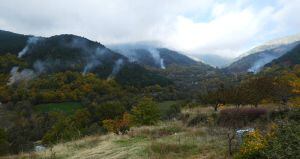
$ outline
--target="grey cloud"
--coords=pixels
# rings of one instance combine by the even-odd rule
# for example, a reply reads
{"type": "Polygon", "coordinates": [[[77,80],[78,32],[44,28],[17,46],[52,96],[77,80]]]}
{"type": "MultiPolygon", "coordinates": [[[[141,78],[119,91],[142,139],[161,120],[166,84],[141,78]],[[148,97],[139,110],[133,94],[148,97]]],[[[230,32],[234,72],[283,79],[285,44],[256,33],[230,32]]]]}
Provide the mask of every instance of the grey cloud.
{"type": "MultiPolygon", "coordinates": [[[[104,44],[112,44],[143,41],[161,41],[164,45],[180,51],[187,51],[182,49],[184,43],[180,41],[176,43],[171,42],[179,38],[178,25],[177,20],[180,15],[194,22],[193,27],[200,25],[209,25],[214,22],[217,17],[211,16],[214,6],[220,3],[230,3],[224,6],[235,6],[234,11],[238,14],[248,7],[248,5],[255,2],[247,0],[244,4],[239,1],[227,2],[219,0],[138,0],[50,0],[46,1],[38,0],[1,0],[0,11],[0,28],[3,29],[20,33],[42,36],[50,36],[60,34],[74,34],[83,36],[100,42],[104,44]],[[196,17],[211,17],[205,20],[194,18],[196,17]]],[[[299,18],[295,17],[299,12],[299,0],[292,0],[287,3],[282,3],[282,0],[276,0],[281,2],[280,4],[285,6],[276,9],[271,15],[267,14],[260,17],[258,10],[253,10],[254,17],[258,19],[257,26],[247,26],[252,28],[252,35],[247,34],[245,30],[237,31],[233,39],[233,43],[229,41],[231,35],[223,34],[229,38],[220,37],[219,40],[207,41],[201,41],[197,39],[196,34],[192,34],[184,37],[183,41],[198,41],[207,45],[200,45],[189,51],[199,54],[199,52],[208,51],[219,54],[228,50],[232,52],[225,55],[231,54],[237,50],[249,48],[249,43],[253,44],[253,37],[259,42],[269,40],[263,37],[271,34],[273,38],[297,32],[299,27],[299,18]],[[273,26],[278,24],[279,28],[276,28],[274,33],[270,31],[270,28],[265,26],[273,26]],[[262,37],[261,40],[255,37],[262,37]]],[[[225,29],[213,28],[212,32],[229,32],[225,29]]],[[[271,2],[258,9],[262,10],[273,5],[271,2]]],[[[232,14],[232,10],[227,8],[224,14],[228,13],[232,14]]],[[[233,23],[225,21],[220,21],[224,23],[233,23]]],[[[254,8],[250,5],[249,8],[254,8]]],[[[221,27],[223,25],[216,25],[221,27]]]]}

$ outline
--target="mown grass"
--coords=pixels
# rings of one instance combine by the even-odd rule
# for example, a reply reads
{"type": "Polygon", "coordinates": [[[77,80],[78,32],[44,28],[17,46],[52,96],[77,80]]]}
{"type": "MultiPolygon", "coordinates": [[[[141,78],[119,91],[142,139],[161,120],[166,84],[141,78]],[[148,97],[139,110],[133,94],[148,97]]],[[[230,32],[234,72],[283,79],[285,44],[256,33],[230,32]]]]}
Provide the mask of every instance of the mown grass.
{"type": "Polygon", "coordinates": [[[38,112],[44,112],[59,111],[69,114],[71,114],[75,112],[77,110],[83,107],[81,104],[82,103],[74,102],[66,102],[62,103],[55,103],[41,104],[34,106],[34,109],[38,112]]]}

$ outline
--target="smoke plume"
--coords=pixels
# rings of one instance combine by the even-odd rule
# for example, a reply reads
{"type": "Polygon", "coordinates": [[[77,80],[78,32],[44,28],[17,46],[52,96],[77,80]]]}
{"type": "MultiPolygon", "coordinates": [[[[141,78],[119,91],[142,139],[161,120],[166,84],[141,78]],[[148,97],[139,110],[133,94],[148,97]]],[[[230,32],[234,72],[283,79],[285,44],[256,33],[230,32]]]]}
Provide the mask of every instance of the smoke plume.
{"type": "Polygon", "coordinates": [[[265,65],[275,59],[279,57],[273,55],[267,54],[261,54],[260,57],[260,59],[254,63],[254,64],[250,69],[249,67],[248,72],[258,73],[262,68],[265,65]]]}
{"type": "Polygon", "coordinates": [[[110,79],[116,76],[119,72],[124,63],[123,59],[118,59],[115,63],[112,71],[108,78],[109,79],[110,79]]]}
{"type": "Polygon", "coordinates": [[[114,45],[110,46],[111,49],[125,56],[129,59],[130,62],[138,62],[142,64],[140,60],[139,62],[139,56],[137,50],[146,50],[152,57],[156,66],[162,69],[165,69],[164,60],[161,58],[159,50],[157,49],[159,46],[159,44],[142,42],[141,43],[127,44],[114,45]]]}
{"type": "Polygon", "coordinates": [[[68,44],[68,47],[74,48],[81,49],[83,54],[85,55],[85,63],[86,63],[83,69],[82,74],[84,75],[89,72],[93,70],[96,67],[100,65],[102,65],[101,57],[103,57],[108,51],[108,49],[104,47],[92,47],[88,45],[88,40],[86,39],[74,37],[71,42],[72,43],[68,44]]]}
{"type": "Polygon", "coordinates": [[[40,39],[39,37],[35,37],[33,36],[28,38],[26,46],[18,53],[18,57],[20,58],[24,56],[28,51],[31,46],[36,44],[40,39]]]}
{"type": "Polygon", "coordinates": [[[32,79],[37,76],[36,75],[33,70],[29,69],[23,69],[20,73],[19,71],[19,67],[13,67],[11,70],[10,75],[12,76],[9,78],[9,82],[6,84],[11,85],[17,83],[21,81],[27,81],[32,79]]]}

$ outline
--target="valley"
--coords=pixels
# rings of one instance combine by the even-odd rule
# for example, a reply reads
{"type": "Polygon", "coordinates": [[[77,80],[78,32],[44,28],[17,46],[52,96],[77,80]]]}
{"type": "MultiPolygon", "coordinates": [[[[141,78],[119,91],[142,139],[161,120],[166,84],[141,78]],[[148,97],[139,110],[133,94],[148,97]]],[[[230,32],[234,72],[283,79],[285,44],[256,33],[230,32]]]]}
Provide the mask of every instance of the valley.
{"type": "Polygon", "coordinates": [[[296,158],[299,154],[300,64],[300,49],[299,39],[280,40],[268,45],[264,44],[252,50],[226,67],[220,68],[193,59],[181,52],[160,46],[141,44],[107,46],[80,36],[65,34],[46,37],[19,34],[0,30],[0,152],[1,158],[110,158],[118,159],[125,158],[179,158],[235,158],[239,159],[258,158],[296,158]],[[290,139],[285,143],[286,136],[290,139]]]}

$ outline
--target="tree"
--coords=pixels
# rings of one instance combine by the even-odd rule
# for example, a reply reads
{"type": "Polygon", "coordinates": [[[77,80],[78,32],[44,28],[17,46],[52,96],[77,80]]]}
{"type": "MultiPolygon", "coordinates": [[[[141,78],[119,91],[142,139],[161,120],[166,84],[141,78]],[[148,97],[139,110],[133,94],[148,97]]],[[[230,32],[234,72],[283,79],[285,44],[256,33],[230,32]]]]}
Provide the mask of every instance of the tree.
{"type": "Polygon", "coordinates": [[[160,117],[160,113],[157,104],[150,98],[143,98],[142,100],[138,102],[138,103],[132,110],[132,118],[134,123],[138,125],[152,125],[158,122],[158,121],[160,117]]]}
{"type": "Polygon", "coordinates": [[[81,134],[77,132],[79,132],[79,131],[76,127],[72,121],[70,117],[66,117],[56,122],[50,130],[43,136],[42,141],[45,144],[49,145],[62,141],[67,141],[80,137],[81,134]]]}
{"type": "Polygon", "coordinates": [[[76,128],[80,133],[85,131],[91,123],[91,115],[89,111],[85,109],[80,109],[76,111],[74,115],[72,115],[72,122],[74,123],[74,127],[76,127],[76,128]]]}
{"type": "Polygon", "coordinates": [[[92,110],[89,111],[92,113],[95,113],[96,117],[95,117],[97,121],[102,121],[108,119],[117,119],[121,117],[124,113],[125,111],[125,107],[120,102],[116,101],[111,101],[99,105],[93,106],[95,110],[94,111],[96,112],[91,112],[92,110]]]}
{"type": "Polygon", "coordinates": [[[258,105],[263,99],[270,98],[273,91],[273,79],[269,77],[257,77],[259,78],[254,78],[252,79],[246,83],[245,84],[245,89],[247,89],[248,99],[247,99],[249,104],[253,104],[256,108],[258,105]]]}
{"type": "Polygon", "coordinates": [[[243,105],[247,104],[247,101],[248,95],[246,91],[246,88],[241,85],[234,88],[228,89],[226,91],[226,99],[225,99],[227,103],[230,103],[234,105],[238,108],[242,105],[243,105]]]}
{"type": "Polygon", "coordinates": [[[226,93],[225,89],[224,84],[221,84],[216,91],[210,91],[205,95],[204,100],[203,98],[204,103],[211,104],[216,112],[217,110],[218,112],[218,108],[223,105],[225,105],[226,101],[226,93]]]}
{"type": "Polygon", "coordinates": [[[273,86],[272,97],[275,101],[279,101],[282,105],[286,106],[288,102],[288,101],[292,96],[292,91],[293,89],[291,85],[290,84],[289,80],[284,78],[285,77],[280,77],[282,78],[276,78],[274,81],[273,86]]]}
{"type": "Polygon", "coordinates": [[[117,119],[113,120],[111,119],[104,120],[102,121],[103,127],[109,131],[110,132],[114,132],[112,133],[119,134],[119,133],[123,134],[127,133],[130,129],[131,125],[131,115],[127,113],[124,113],[122,118],[121,119],[117,119]]]}
{"type": "Polygon", "coordinates": [[[9,149],[8,150],[9,146],[9,142],[7,141],[7,137],[6,132],[2,129],[0,129],[0,155],[2,155],[7,154],[9,149]]]}
{"type": "Polygon", "coordinates": [[[16,55],[8,54],[10,53],[3,55],[0,56],[0,73],[9,73],[12,67],[18,66],[22,68],[28,65],[27,64],[24,60],[23,61],[20,57],[19,59],[16,55]]]}

